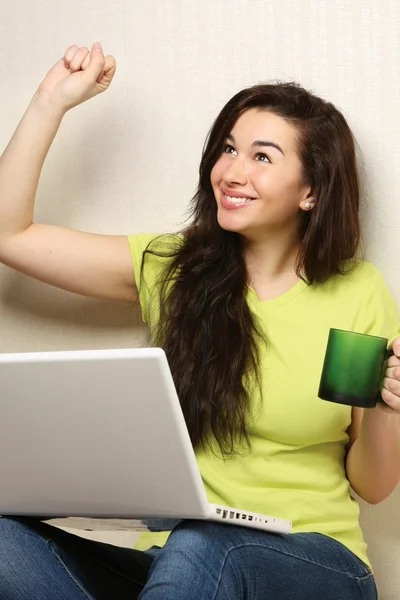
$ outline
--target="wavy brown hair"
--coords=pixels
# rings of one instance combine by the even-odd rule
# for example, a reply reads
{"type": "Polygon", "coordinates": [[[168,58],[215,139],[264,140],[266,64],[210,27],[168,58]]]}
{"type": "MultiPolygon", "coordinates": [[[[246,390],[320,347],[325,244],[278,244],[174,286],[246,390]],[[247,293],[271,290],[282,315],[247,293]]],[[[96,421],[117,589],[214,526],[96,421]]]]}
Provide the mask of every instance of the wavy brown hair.
{"type": "Polygon", "coordinates": [[[268,343],[261,326],[246,302],[248,277],[239,234],[221,229],[217,221],[217,207],[210,179],[211,170],[223,151],[224,144],[239,116],[250,108],[269,111],[283,118],[297,129],[298,154],[302,163],[304,180],[311,188],[316,201],[313,211],[302,213],[301,244],[296,265],[296,273],[310,284],[318,285],[336,273],[343,273],[350,260],[355,257],[360,237],[359,218],[359,185],[356,161],[355,141],[345,118],[334,106],[293,83],[255,85],[239,92],[224,106],[208,134],[200,164],[198,188],[190,207],[191,223],[181,232],[183,236],[155,238],[145,250],[140,284],[145,283],[146,259],[166,261],[160,286],[160,316],[152,331],[152,343],[163,347],[167,356],[193,445],[207,447],[212,440],[216,441],[222,454],[226,456],[233,454],[244,444],[249,447],[249,420],[251,416],[251,396],[260,384],[258,374],[259,344],[268,343]]]}

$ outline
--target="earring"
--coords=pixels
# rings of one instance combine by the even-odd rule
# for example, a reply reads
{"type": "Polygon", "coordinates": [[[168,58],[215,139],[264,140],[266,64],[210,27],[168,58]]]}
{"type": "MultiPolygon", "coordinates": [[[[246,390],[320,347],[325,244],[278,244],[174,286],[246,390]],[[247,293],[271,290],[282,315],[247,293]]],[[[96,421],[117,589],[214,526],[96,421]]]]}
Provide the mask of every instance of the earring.
{"type": "Polygon", "coordinates": [[[312,207],[312,203],[310,202],[306,202],[305,204],[305,208],[308,209],[310,209],[312,207]]]}

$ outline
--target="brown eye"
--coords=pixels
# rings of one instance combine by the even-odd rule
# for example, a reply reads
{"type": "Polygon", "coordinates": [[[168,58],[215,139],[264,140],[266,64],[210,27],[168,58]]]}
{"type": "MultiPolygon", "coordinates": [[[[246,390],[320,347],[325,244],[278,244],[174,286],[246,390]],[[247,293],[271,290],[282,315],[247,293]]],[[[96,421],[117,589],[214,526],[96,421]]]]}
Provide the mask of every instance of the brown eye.
{"type": "Polygon", "coordinates": [[[233,146],[229,144],[225,144],[223,149],[223,153],[230,154],[232,154],[236,151],[233,146]]]}
{"type": "Polygon", "coordinates": [[[259,162],[271,163],[271,161],[267,155],[263,153],[257,153],[255,157],[259,162]]]}

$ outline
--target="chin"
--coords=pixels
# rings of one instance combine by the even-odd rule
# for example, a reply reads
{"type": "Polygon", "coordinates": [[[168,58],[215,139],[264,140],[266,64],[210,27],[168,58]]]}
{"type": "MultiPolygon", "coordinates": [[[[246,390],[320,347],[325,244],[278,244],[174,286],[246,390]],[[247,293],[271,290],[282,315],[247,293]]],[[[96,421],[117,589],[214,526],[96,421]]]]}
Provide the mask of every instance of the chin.
{"type": "Polygon", "coordinates": [[[217,220],[220,227],[225,230],[238,233],[242,233],[243,232],[245,228],[239,223],[235,223],[233,219],[229,219],[221,218],[218,217],[217,220]]]}

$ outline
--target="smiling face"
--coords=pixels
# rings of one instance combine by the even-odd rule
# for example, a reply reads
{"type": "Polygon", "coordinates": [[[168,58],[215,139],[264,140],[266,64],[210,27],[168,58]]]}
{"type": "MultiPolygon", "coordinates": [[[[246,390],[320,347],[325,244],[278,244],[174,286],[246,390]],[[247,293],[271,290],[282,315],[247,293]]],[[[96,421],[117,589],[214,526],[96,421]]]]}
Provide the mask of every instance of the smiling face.
{"type": "Polygon", "coordinates": [[[286,234],[296,236],[300,223],[301,211],[312,208],[314,201],[310,196],[310,187],[305,184],[302,173],[302,165],[297,152],[297,130],[281,117],[265,110],[249,109],[239,117],[224,144],[223,152],[211,171],[211,182],[218,207],[217,219],[220,226],[224,229],[239,233],[251,240],[259,240],[272,231],[281,231],[286,234]]]}

